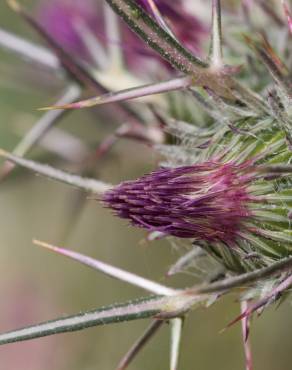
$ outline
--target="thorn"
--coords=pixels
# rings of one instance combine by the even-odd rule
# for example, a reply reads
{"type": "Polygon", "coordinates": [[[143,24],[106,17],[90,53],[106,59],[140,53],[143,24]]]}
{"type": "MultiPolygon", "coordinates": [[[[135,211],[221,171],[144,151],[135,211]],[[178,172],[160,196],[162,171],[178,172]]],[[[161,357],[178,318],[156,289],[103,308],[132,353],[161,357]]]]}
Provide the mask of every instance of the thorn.
{"type": "MultiPolygon", "coordinates": [[[[242,319],[242,329],[243,341],[245,358],[246,370],[252,370],[253,368],[253,364],[252,357],[250,339],[249,341],[250,322],[249,317],[247,317],[242,319]]],[[[247,311],[248,309],[248,305],[247,301],[242,301],[241,304],[241,312],[243,313],[247,311]]]]}
{"type": "Polygon", "coordinates": [[[55,105],[46,107],[42,107],[37,109],[39,111],[45,111],[58,110],[77,109],[92,107],[92,106],[97,105],[99,100],[100,100],[99,97],[98,97],[87,100],[63,105],[55,105]]]}
{"type": "Polygon", "coordinates": [[[8,158],[9,156],[9,152],[5,150],[0,148],[0,157],[8,158]]]}
{"type": "Polygon", "coordinates": [[[69,258],[84,265],[92,268],[106,275],[121,281],[123,281],[135,286],[139,287],[152,293],[168,296],[176,294],[176,290],[157,283],[127,271],[103,262],[99,260],[90,257],[71,250],[56,246],[50,244],[36,239],[32,242],[36,245],[57,253],[61,255],[69,258]]]}
{"type": "Polygon", "coordinates": [[[164,322],[159,320],[154,320],[151,324],[146,330],[144,334],[138,339],[126,354],[121,360],[118,365],[116,369],[117,370],[125,370],[129,365],[135,358],[144,347],[153,337],[161,327],[162,326],[164,322]]]}
{"type": "Polygon", "coordinates": [[[60,248],[54,246],[47,243],[43,241],[41,241],[37,239],[33,239],[32,241],[34,245],[47,249],[52,251],[59,252],[60,252],[60,248]]]}
{"type": "Polygon", "coordinates": [[[216,69],[220,69],[223,65],[222,39],[221,15],[221,0],[212,0],[212,29],[211,42],[209,56],[210,63],[210,67],[216,69]]]}
{"type": "Polygon", "coordinates": [[[16,12],[20,12],[21,10],[21,5],[15,0],[7,0],[7,3],[10,8],[14,11],[16,12]]]}
{"type": "Polygon", "coordinates": [[[170,370],[177,370],[179,361],[181,345],[182,333],[183,324],[184,320],[183,318],[175,318],[170,321],[171,327],[171,342],[170,363],[170,370]]]}
{"type": "Polygon", "coordinates": [[[91,107],[96,105],[113,103],[126,101],[139,98],[142,98],[153,95],[158,95],[163,93],[167,93],[172,91],[183,90],[187,88],[193,84],[192,78],[188,76],[183,76],[181,77],[173,78],[156,83],[152,83],[125,89],[118,91],[108,93],[98,96],[76,102],[69,104],[57,106],[41,108],[39,110],[63,109],[75,109],[86,108],[91,107]]]}

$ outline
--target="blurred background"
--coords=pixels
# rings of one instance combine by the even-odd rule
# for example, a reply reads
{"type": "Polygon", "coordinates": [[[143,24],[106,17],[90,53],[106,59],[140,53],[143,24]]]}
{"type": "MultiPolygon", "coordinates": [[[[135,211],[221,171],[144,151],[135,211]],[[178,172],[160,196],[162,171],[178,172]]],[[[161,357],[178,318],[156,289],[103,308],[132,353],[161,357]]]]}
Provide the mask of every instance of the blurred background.
{"type": "MultiPolygon", "coordinates": [[[[114,217],[97,202],[88,198],[81,191],[43,178],[17,168],[0,186],[0,266],[2,273],[0,283],[0,332],[66,315],[141,296],[145,294],[138,289],[108,278],[88,268],[32,245],[32,239],[36,238],[75,250],[141,275],[169,285],[186,286],[193,284],[194,280],[192,276],[183,275],[175,278],[165,278],[166,271],[179,255],[166,241],[147,242],[145,232],[129,227],[127,223],[114,217]]],[[[80,332],[49,337],[17,344],[11,344],[0,348],[0,370],[73,370],[114,369],[121,357],[147,326],[149,322],[143,321],[93,328],[80,332]]],[[[0,48],[0,147],[11,151],[23,135],[41,115],[36,108],[53,104],[64,87],[61,79],[53,78],[48,72],[34,66],[6,50],[0,48]]],[[[180,369],[222,369],[227,370],[244,369],[241,329],[239,324],[220,334],[220,330],[240,312],[235,297],[229,296],[207,309],[195,309],[186,320],[180,369]]],[[[292,352],[291,329],[292,325],[291,304],[288,300],[278,308],[269,309],[260,317],[253,320],[251,332],[255,370],[287,370],[291,368],[292,352]]],[[[158,158],[148,146],[125,139],[119,141],[111,151],[99,161],[97,171],[100,178],[113,183],[136,177],[154,168],[158,162],[158,158]]],[[[106,120],[98,119],[94,109],[72,112],[61,120],[59,127],[71,133],[90,146],[100,143],[113,129],[113,124],[106,120]]],[[[166,324],[163,329],[131,365],[130,369],[168,369],[169,330],[166,324]]],[[[2,1],[0,5],[0,27],[36,42],[42,42],[33,30],[2,1]]],[[[32,151],[30,157],[60,167],[65,163],[39,146],[32,151]]],[[[25,0],[24,5],[33,10],[34,2],[25,0]]]]}

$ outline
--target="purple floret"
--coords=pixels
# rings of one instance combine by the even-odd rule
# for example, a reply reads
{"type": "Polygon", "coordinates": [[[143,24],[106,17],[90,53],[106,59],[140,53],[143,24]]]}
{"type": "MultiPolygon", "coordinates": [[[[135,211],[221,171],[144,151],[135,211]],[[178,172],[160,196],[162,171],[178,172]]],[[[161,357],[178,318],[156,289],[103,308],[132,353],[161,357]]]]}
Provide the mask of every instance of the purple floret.
{"type": "Polygon", "coordinates": [[[242,174],[246,166],[229,163],[223,164],[211,161],[201,164],[170,169],[161,169],[144,176],[136,180],[124,182],[105,194],[103,200],[106,206],[112,209],[119,217],[127,219],[134,225],[145,228],[150,231],[156,231],[182,238],[191,238],[209,241],[222,241],[231,245],[236,237],[244,220],[251,215],[247,205],[250,198],[248,194],[246,179],[242,174]]]}

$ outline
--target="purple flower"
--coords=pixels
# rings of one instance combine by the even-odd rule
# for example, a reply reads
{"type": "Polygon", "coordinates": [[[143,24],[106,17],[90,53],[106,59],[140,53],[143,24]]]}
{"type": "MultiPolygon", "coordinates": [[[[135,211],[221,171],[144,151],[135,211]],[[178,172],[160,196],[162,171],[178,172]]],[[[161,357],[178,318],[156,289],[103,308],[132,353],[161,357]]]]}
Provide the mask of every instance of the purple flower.
{"type": "Polygon", "coordinates": [[[232,246],[245,220],[252,215],[247,205],[251,199],[248,190],[248,177],[244,174],[249,167],[249,163],[238,165],[231,163],[224,164],[214,161],[210,161],[200,164],[175,168],[160,169],[133,181],[128,181],[123,183],[106,193],[103,198],[105,205],[113,210],[119,217],[127,219],[133,224],[151,231],[156,231],[182,238],[191,238],[209,241],[222,241],[232,246]]]}

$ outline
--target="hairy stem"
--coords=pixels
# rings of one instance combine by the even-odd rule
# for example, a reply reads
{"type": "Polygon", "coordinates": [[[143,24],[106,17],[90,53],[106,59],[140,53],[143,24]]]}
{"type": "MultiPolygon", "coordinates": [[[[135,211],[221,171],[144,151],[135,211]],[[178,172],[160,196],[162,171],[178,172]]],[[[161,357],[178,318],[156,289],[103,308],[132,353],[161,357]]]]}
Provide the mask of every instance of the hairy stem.
{"type": "Polygon", "coordinates": [[[69,185],[74,186],[83,190],[89,192],[96,194],[103,194],[108,190],[112,188],[112,185],[93,179],[89,178],[85,178],[56,169],[48,165],[46,165],[30,160],[19,157],[0,149],[0,155],[6,159],[14,163],[30,170],[36,173],[57,181],[65,183],[69,185]]]}

